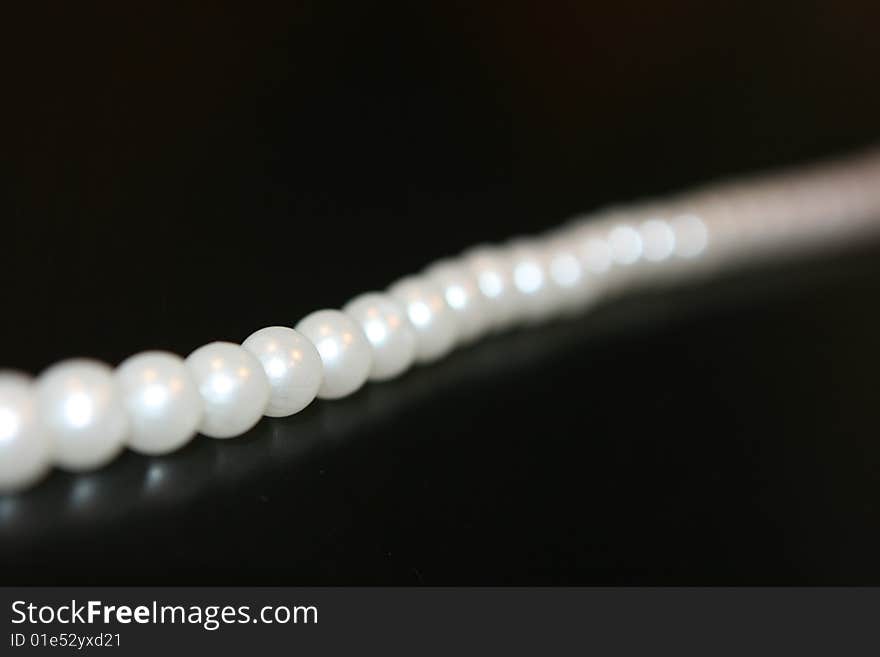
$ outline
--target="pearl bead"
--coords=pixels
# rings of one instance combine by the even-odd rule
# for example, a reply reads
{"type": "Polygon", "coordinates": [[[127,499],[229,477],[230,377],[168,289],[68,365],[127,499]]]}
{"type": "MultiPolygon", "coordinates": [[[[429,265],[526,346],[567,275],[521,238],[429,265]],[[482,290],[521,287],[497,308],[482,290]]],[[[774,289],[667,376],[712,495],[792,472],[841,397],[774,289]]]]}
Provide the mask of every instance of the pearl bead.
{"type": "Polygon", "coordinates": [[[582,222],[573,228],[566,238],[570,240],[577,253],[584,271],[587,276],[589,288],[588,301],[593,302],[613,291],[620,286],[621,278],[620,267],[615,267],[614,256],[608,235],[610,229],[613,225],[606,217],[602,216],[597,219],[582,222]]]}
{"type": "Polygon", "coordinates": [[[440,287],[425,277],[408,276],[389,287],[389,294],[403,306],[417,336],[416,351],[416,360],[420,363],[432,362],[448,354],[454,346],[457,338],[457,327],[455,315],[444,299],[443,292],[440,287]]]}
{"type": "Polygon", "coordinates": [[[180,448],[194,437],[203,413],[203,403],[197,387],[183,360],[179,356],[167,352],[151,351],[130,357],[117,368],[116,376],[123,402],[130,421],[128,444],[133,450],[146,454],[164,454],[180,448]]]}
{"type": "Polygon", "coordinates": [[[684,214],[674,218],[671,223],[671,227],[674,237],[674,250],[676,255],[683,258],[695,258],[699,256],[705,251],[708,244],[708,230],[704,221],[698,216],[694,214],[684,214]]]}
{"type": "Polygon", "coordinates": [[[311,341],[317,347],[323,366],[323,380],[317,396],[323,399],[335,399],[347,396],[360,388],[368,378],[372,364],[372,347],[357,322],[346,314],[336,310],[319,310],[305,317],[297,324],[296,329],[311,341]]]}
{"type": "Polygon", "coordinates": [[[516,292],[514,288],[509,263],[498,248],[487,246],[480,246],[468,251],[463,255],[462,260],[466,267],[476,279],[478,287],[486,301],[486,306],[491,324],[496,330],[507,328],[515,320],[517,308],[516,292]]]}
{"type": "Polygon", "coordinates": [[[50,443],[39,421],[36,406],[35,394],[31,380],[27,376],[7,371],[0,373],[0,491],[9,492],[24,488],[34,483],[46,474],[51,464],[51,448],[50,443]]]}
{"type": "Polygon", "coordinates": [[[425,275],[441,288],[445,301],[455,314],[457,321],[459,340],[464,343],[470,342],[480,337],[490,328],[491,322],[487,305],[487,301],[480,291],[476,277],[464,264],[451,260],[442,260],[426,268],[425,275]]]}
{"type": "Polygon", "coordinates": [[[301,411],[313,401],[317,395],[323,379],[323,367],[319,353],[310,340],[292,328],[282,327],[268,327],[256,331],[243,342],[242,346],[256,357],[261,363],[271,388],[270,400],[264,415],[272,417],[285,417],[301,411]]]}
{"type": "Polygon", "coordinates": [[[643,247],[643,256],[648,262],[656,264],[667,260],[674,254],[676,243],[675,234],[671,226],[666,220],[658,218],[651,218],[641,223],[638,229],[643,247]]]}
{"type": "Polygon", "coordinates": [[[612,252],[607,240],[602,237],[599,230],[592,226],[586,226],[575,235],[576,245],[584,270],[596,277],[601,277],[608,273],[612,265],[612,252]]]}
{"type": "Polygon", "coordinates": [[[72,359],[56,364],[44,372],[37,381],[37,397],[40,416],[52,445],[55,462],[63,468],[75,471],[82,471],[101,467],[114,458],[123,448],[129,425],[118,387],[112,369],[102,362],[86,359],[72,359]]]}
{"type": "Polygon", "coordinates": [[[612,227],[608,234],[608,241],[611,251],[612,261],[616,264],[622,266],[630,266],[635,264],[643,255],[643,245],[642,238],[638,231],[629,224],[619,224],[612,227]]]}
{"type": "Polygon", "coordinates": [[[510,245],[507,252],[510,263],[514,288],[517,294],[517,317],[530,323],[548,319],[559,302],[559,294],[550,281],[543,254],[539,247],[525,240],[517,240],[510,245]]]}
{"type": "Polygon", "coordinates": [[[380,293],[367,293],[357,297],[344,306],[343,311],[358,322],[371,345],[373,358],[369,378],[378,381],[391,379],[401,374],[411,366],[415,359],[417,338],[414,328],[410,323],[402,306],[389,295],[380,293]]]}
{"type": "Polygon", "coordinates": [[[270,400],[270,384],[258,359],[240,346],[229,342],[213,342],[197,349],[187,357],[186,363],[200,392],[204,405],[204,413],[199,428],[200,433],[213,438],[229,438],[245,433],[259,421],[270,400]]]}
{"type": "Polygon", "coordinates": [[[563,312],[569,312],[581,309],[594,294],[595,290],[579,256],[576,245],[566,239],[552,238],[544,245],[547,271],[550,280],[556,291],[557,302],[554,311],[563,312]]]}

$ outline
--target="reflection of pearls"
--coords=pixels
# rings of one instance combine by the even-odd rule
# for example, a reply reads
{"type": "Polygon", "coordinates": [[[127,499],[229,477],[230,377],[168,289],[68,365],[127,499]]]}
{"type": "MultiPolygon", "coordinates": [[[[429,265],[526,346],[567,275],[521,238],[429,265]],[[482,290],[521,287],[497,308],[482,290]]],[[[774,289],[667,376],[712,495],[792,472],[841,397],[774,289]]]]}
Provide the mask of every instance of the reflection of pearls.
{"type": "Polygon", "coordinates": [[[880,227],[880,155],[808,169],[707,186],[687,194],[581,216],[545,236],[522,239],[500,246],[482,245],[428,267],[422,275],[406,277],[390,287],[387,293],[369,293],[355,298],[342,310],[322,310],[307,316],[293,329],[278,326],[259,330],[242,344],[213,343],[196,350],[183,362],[175,355],[153,352],[132,357],[113,372],[104,364],[86,360],[67,361],[51,368],[33,385],[21,375],[0,374],[0,489],[13,489],[32,483],[45,472],[50,461],[70,470],[96,469],[117,455],[125,442],[141,452],[166,452],[184,445],[196,429],[218,439],[246,433],[262,415],[283,416],[299,412],[316,396],[330,400],[352,394],[368,379],[383,380],[400,375],[414,363],[429,363],[489,332],[547,320],[589,307],[598,300],[651,285],[669,284],[683,277],[691,279],[767,257],[779,257],[824,245],[863,238],[880,227]]]}

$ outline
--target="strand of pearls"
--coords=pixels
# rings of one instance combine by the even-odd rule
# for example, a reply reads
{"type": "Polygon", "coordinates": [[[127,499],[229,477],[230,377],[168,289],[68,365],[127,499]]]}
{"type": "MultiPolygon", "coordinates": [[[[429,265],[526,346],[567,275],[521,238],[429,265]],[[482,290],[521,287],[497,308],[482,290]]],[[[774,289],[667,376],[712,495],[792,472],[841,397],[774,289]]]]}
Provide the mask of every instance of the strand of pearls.
{"type": "Polygon", "coordinates": [[[53,465],[76,472],[101,468],[127,447],[144,454],[163,454],[181,448],[198,433],[217,439],[231,438],[249,431],[262,416],[283,417],[299,412],[316,398],[335,399],[355,393],[367,380],[382,381],[399,376],[415,364],[428,364],[488,334],[582,312],[602,299],[638,288],[689,280],[763,258],[783,256],[867,237],[880,227],[880,155],[871,155],[818,166],[710,186],[666,199],[610,209],[576,219],[544,235],[470,249],[458,257],[436,262],[419,274],[403,278],[384,291],[361,294],[339,310],[319,310],[303,318],[295,327],[265,327],[239,344],[218,341],[198,348],[185,359],[167,352],[151,351],[132,356],[115,369],[92,359],[67,360],[50,367],[35,380],[16,372],[0,372],[0,491],[20,490],[39,481],[53,465]]]}

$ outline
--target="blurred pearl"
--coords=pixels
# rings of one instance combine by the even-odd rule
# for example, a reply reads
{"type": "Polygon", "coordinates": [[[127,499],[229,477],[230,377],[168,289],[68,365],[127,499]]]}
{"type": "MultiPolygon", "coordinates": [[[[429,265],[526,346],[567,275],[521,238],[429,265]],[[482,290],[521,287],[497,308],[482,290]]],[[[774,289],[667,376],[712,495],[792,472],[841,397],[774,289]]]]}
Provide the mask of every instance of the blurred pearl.
{"type": "Polygon", "coordinates": [[[55,462],[64,469],[80,471],[101,467],[118,455],[124,445],[129,425],[116,380],[110,367],[98,361],[86,359],[72,359],[56,364],[44,372],[37,381],[37,394],[39,414],[51,443],[55,462]]]}
{"type": "Polygon", "coordinates": [[[416,360],[422,364],[439,359],[449,353],[455,344],[457,333],[456,318],[451,308],[447,305],[440,287],[425,277],[410,276],[400,280],[389,288],[389,294],[403,306],[416,333],[416,360]]]}
{"type": "Polygon", "coordinates": [[[643,245],[641,236],[636,229],[627,224],[621,224],[613,227],[608,234],[607,242],[610,248],[612,261],[616,264],[626,266],[635,264],[640,258],[643,252],[643,245]]]}
{"type": "Polygon", "coordinates": [[[711,271],[722,267],[736,260],[744,242],[742,226],[738,225],[731,205],[725,197],[716,191],[705,192],[692,204],[694,221],[680,217],[674,218],[671,223],[676,236],[676,256],[692,260],[698,257],[701,262],[699,267],[692,268],[711,271]],[[711,234],[711,249],[709,242],[711,234]]]}
{"type": "Polygon", "coordinates": [[[612,264],[612,252],[608,241],[602,237],[594,227],[590,226],[580,231],[576,239],[577,248],[585,271],[597,276],[602,276],[608,273],[612,264]]]}
{"type": "Polygon", "coordinates": [[[687,258],[694,258],[700,255],[705,251],[708,244],[708,230],[706,225],[700,217],[694,214],[685,214],[674,218],[671,222],[672,229],[674,236],[675,254],[680,257],[687,258]]]}
{"type": "Polygon", "coordinates": [[[178,449],[194,437],[203,413],[203,403],[197,387],[183,360],[175,354],[158,351],[150,351],[130,357],[117,368],[116,377],[130,424],[128,445],[136,451],[147,454],[162,454],[178,449]]]}
{"type": "Polygon", "coordinates": [[[562,238],[571,245],[577,255],[586,279],[586,284],[584,288],[584,302],[589,303],[595,302],[607,292],[610,286],[609,276],[612,265],[611,249],[606,238],[607,230],[606,223],[591,221],[583,221],[562,238]]]}
{"type": "Polygon", "coordinates": [[[372,347],[372,364],[369,376],[371,380],[386,380],[396,377],[408,369],[415,360],[417,337],[414,329],[407,318],[403,306],[388,295],[380,293],[365,293],[355,298],[343,307],[343,311],[358,322],[372,347]]]}
{"type": "Polygon", "coordinates": [[[355,320],[342,312],[335,310],[320,310],[310,314],[297,324],[296,329],[311,341],[316,347],[323,363],[323,380],[318,393],[318,398],[329,399],[340,398],[351,394],[360,388],[368,378],[372,364],[372,348],[362,330],[355,320]]]}
{"type": "Polygon", "coordinates": [[[556,307],[552,310],[561,312],[579,309],[590,298],[593,291],[593,287],[577,251],[576,245],[571,241],[552,237],[545,245],[545,258],[548,274],[551,284],[555,287],[557,300],[556,307]]]}
{"type": "Polygon", "coordinates": [[[187,357],[186,362],[204,402],[204,414],[199,427],[200,433],[213,438],[230,438],[247,432],[259,421],[268,405],[271,391],[269,383],[259,360],[247,350],[232,342],[213,342],[197,349],[187,357]]]}
{"type": "Polygon", "coordinates": [[[323,365],[319,354],[313,343],[303,335],[292,328],[275,326],[263,328],[255,332],[242,343],[242,347],[248,351],[260,361],[271,388],[269,403],[263,414],[272,417],[286,417],[301,411],[316,398],[323,379],[323,365]]]}
{"type": "Polygon", "coordinates": [[[517,314],[519,318],[530,323],[542,321],[550,318],[554,310],[558,307],[560,295],[550,279],[545,260],[545,253],[533,242],[526,240],[516,240],[508,247],[507,254],[512,272],[514,287],[517,293],[517,314]]]}
{"type": "Polygon", "coordinates": [[[36,407],[35,393],[31,380],[26,376],[13,372],[0,372],[0,492],[10,492],[24,488],[34,483],[46,474],[51,464],[50,442],[39,422],[36,407]]]}
{"type": "Polygon", "coordinates": [[[425,275],[442,289],[444,299],[457,318],[458,333],[460,342],[469,342],[483,335],[489,328],[491,323],[487,307],[488,303],[478,287],[476,276],[461,263],[451,260],[442,260],[426,268],[425,275]]]}
{"type": "Polygon", "coordinates": [[[658,263],[667,260],[673,255],[675,248],[675,235],[668,222],[660,219],[650,219],[639,225],[639,233],[642,241],[644,258],[648,261],[658,263]]]}
{"type": "Polygon", "coordinates": [[[512,273],[508,261],[500,249],[489,246],[479,246],[466,252],[462,257],[462,262],[477,280],[478,287],[487,302],[485,306],[488,312],[489,321],[494,329],[508,328],[515,320],[517,308],[517,294],[513,284],[512,273]]]}

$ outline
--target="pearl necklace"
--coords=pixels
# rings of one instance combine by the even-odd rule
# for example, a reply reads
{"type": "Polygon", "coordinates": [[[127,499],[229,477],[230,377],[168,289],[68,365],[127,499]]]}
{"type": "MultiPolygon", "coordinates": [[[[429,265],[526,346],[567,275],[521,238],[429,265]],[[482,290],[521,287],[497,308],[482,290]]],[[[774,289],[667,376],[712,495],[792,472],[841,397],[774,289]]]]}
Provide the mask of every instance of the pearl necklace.
{"type": "Polygon", "coordinates": [[[76,473],[101,468],[128,447],[143,454],[164,454],[179,449],[198,433],[223,440],[249,431],[262,416],[285,417],[301,411],[316,398],[335,399],[351,395],[369,381],[383,381],[399,376],[414,365],[435,362],[455,348],[496,332],[583,312],[599,301],[640,288],[691,280],[765,258],[791,255],[871,236],[880,226],[880,154],[766,176],[713,185],[669,198],[613,208],[578,218],[542,236],[515,240],[501,246],[483,245],[427,267],[421,274],[405,277],[382,292],[369,292],[356,297],[339,310],[318,310],[293,327],[266,327],[255,332],[241,344],[214,342],[196,349],[185,359],[167,352],[149,351],[128,358],[115,369],[91,359],[68,359],[49,368],[34,381],[18,372],[0,372],[0,491],[15,491],[36,483],[54,465],[76,473]]]}

